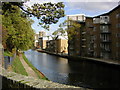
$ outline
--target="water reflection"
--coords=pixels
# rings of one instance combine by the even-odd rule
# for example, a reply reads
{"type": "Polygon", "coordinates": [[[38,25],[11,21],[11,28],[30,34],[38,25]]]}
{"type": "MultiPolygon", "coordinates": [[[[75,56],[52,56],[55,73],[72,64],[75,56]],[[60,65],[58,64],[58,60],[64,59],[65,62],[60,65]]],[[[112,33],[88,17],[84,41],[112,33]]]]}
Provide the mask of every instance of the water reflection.
{"type": "Polygon", "coordinates": [[[79,62],[69,61],[67,59],[54,56],[44,53],[42,53],[35,51],[30,50],[26,52],[25,53],[26,56],[34,66],[39,70],[44,73],[47,78],[52,81],[60,83],[72,85],[85,87],[94,88],[111,88],[109,87],[116,88],[120,88],[120,83],[119,85],[120,79],[120,69],[116,67],[113,67],[105,65],[97,64],[90,62],[83,61],[79,62]]]}

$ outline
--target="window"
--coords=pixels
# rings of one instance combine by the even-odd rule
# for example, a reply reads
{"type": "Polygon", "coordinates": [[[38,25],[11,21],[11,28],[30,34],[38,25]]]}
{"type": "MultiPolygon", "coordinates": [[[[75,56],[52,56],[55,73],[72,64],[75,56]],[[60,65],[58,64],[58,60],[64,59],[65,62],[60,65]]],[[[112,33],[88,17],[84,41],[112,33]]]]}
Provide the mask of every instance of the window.
{"type": "Polygon", "coordinates": [[[119,56],[117,51],[116,53],[116,57],[118,57],[119,56]]]}
{"type": "Polygon", "coordinates": [[[105,34],[103,35],[101,35],[100,38],[104,41],[109,41],[110,39],[109,35],[105,34]]]}
{"type": "Polygon", "coordinates": [[[118,33],[117,32],[116,37],[120,37],[120,33],[118,33]]]}
{"type": "Polygon", "coordinates": [[[94,52],[94,56],[97,56],[97,54],[98,53],[94,52]]]}
{"type": "Polygon", "coordinates": [[[102,58],[104,54],[101,52],[100,55],[102,58]]]}
{"type": "Polygon", "coordinates": [[[94,48],[96,48],[96,46],[98,45],[94,44],[94,48]]]}
{"type": "Polygon", "coordinates": [[[120,28],[120,23],[118,23],[117,25],[116,23],[116,28],[120,28]]]}
{"type": "Polygon", "coordinates": [[[118,14],[116,14],[116,18],[120,18],[120,13],[118,14]]]}
{"type": "Polygon", "coordinates": [[[120,43],[117,42],[116,45],[116,47],[120,47],[120,43]]]}
{"type": "Polygon", "coordinates": [[[100,28],[100,30],[104,32],[108,32],[108,26],[105,25],[101,25],[100,28]]]}
{"type": "Polygon", "coordinates": [[[93,31],[96,31],[96,27],[95,28],[94,26],[93,31]]]}

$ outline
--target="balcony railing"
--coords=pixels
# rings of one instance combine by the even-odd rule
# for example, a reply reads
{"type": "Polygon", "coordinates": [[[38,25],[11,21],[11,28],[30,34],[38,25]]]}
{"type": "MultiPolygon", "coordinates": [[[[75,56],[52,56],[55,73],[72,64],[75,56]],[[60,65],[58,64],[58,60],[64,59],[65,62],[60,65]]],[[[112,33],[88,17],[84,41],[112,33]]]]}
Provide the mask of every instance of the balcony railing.
{"type": "Polygon", "coordinates": [[[111,49],[107,49],[103,48],[101,50],[104,52],[111,52],[111,49]]]}
{"type": "Polygon", "coordinates": [[[83,35],[87,33],[86,32],[82,32],[83,35]]]}
{"type": "Polygon", "coordinates": [[[90,43],[94,43],[94,40],[91,40],[90,43]]]}
{"type": "Polygon", "coordinates": [[[108,30],[101,30],[101,34],[109,34],[112,33],[108,30]]]}
{"type": "Polygon", "coordinates": [[[82,48],[86,48],[86,45],[82,45],[82,48]]]}
{"type": "Polygon", "coordinates": [[[86,39],[82,39],[82,41],[86,41],[86,39]]]}
{"type": "Polygon", "coordinates": [[[109,21],[101,20],[100,19],[100,24],[110,24],[110,22],[109,21]]]}
{"type": "Polygon", "coordinates": [[[90,48],[89,51],[90,52],[94,52],[94,48],[90,48]]]}
{"type": "Polygon", "coordinates": [[[108,39],[108,40],[101,39],[101,42],[104,43],[110,43],[112,41],[108,39]]]}

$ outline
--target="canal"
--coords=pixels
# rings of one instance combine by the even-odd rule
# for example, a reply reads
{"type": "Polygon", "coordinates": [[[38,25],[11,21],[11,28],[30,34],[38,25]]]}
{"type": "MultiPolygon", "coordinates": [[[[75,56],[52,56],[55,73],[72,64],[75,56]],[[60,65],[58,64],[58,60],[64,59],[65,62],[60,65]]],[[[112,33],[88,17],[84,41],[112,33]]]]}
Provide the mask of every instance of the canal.
{"type": "Polygon", "coordinates": [[[95,63],[91,62],[83,61],[82,60],[78,62],[71,61],[65,58],[63,58],[51,55],[45,53],[41,53],[33,50],[29,50],[25,52],[26,57],[27,57],[32,64],[39,70],[50,80],[54,82],[57,82],[63,84],[78,86],[89,88],[120,88],[120,68],[113,66],[103,64],[95,63]]]}

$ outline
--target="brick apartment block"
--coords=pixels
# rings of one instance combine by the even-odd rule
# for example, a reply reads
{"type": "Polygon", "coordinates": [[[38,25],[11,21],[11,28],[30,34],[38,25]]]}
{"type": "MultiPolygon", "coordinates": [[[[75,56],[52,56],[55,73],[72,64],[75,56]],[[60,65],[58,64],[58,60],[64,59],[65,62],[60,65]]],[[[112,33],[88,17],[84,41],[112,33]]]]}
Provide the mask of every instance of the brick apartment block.
{"type": "MultiPolygon", "coordinates": [[[[70,40],[68,40],[68,54],[71,55],[78,56],[93,57],[98,58],[111,59],[120,60],[120,5],[119,5],[107,13],[102,14],[98,16],[92,17],[88,17],[82,14],[74,15],[69,15],[67,16],[68,20],[70,20],[78,22],[81,26],[77,34],[70,40]]],[[[68,29],[69,27],[71,25],[68,25],[68,29]]]]}

